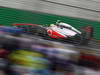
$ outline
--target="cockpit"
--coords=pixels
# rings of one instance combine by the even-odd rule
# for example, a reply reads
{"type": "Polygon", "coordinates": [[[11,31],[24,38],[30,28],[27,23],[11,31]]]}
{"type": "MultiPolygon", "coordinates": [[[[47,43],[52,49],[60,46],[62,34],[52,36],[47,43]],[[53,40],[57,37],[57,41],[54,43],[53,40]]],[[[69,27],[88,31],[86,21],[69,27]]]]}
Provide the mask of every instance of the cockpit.
{"type": "Polygon", "coordinates": [[[61,29],[65,28],[66,29],[71,29],[71,27],[64,26],[62,25],[57,25],[59,24],[55,25],[61,28],[61,29]]]}

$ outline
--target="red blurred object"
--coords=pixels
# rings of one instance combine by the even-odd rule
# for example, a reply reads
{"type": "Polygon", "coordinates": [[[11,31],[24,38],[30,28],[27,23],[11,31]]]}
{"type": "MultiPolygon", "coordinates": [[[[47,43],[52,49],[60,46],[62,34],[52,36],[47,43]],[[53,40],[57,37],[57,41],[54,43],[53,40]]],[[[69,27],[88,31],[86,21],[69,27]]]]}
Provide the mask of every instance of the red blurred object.
{"type": "Polygon", "coordinates": [[[100,68],[100,57],[98,56],[93,55],[89,54],[81,54],[79,62],[80,65],[91,67],[96,68],[100,68]]]}
{"type": "Polygon", "coordinates": [[[85,27],[81,27],[81,30],[87,33],[88,37],[87,35],[88,40],[91,40],[93,36],[93,32],[94,30],[92,26],[83,26],[85,27]]]}
{"type": "Polygon", "coordinates": [[[0,49],[0,58],[5,58],[9,53],[10,52],[4,49],[0,49]]]}
{"type": "Polygon", "coordinates": [[[23,24],[11,24],[14,26],[21,26],[25,25],[28,26],[26,25],[30,26],[34,26],[38,24],[27,24],[21,23],[23,24]]]}

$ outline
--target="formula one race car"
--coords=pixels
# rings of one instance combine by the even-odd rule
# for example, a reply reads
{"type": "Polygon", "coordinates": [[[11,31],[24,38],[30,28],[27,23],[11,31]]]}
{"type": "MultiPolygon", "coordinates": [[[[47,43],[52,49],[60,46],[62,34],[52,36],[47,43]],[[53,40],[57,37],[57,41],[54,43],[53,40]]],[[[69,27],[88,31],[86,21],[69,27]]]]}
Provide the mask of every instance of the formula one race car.
{"type": "Polygon", "coordinates": [[[80,31],[75,28],[72,26],[66,23],[60,22],[55,23],[57,24],[52,24],[48,27],[43,27],[42,25],[30,24],[12,24],[15,26],[19,28],[23,29],[24,33],[33,35],[42,37],[43,38],[49,40],[57,41],[65,43],[67,42],[68,43],[72,43],[78,45],[83,44],[87,44],[91,37],[92,37],[93,29],[91,26],[83,27],[82,27],[80,31]]]}

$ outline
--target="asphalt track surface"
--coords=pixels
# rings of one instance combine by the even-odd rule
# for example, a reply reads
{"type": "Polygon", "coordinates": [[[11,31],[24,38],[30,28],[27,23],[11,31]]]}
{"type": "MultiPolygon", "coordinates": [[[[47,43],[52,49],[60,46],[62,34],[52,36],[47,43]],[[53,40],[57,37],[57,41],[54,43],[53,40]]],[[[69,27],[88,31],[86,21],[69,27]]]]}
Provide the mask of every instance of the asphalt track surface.
{"type": "Polygon", "coordinates": [[[24,47],[25,47],[29,48],[32,43],[32,41],[34,41],[38,43],[39,42],[45,43],[46,44],[50,44],[51,43],[52,45],[52,42],[54,46],[55,45],[59,47],[61,47],[72,50],[76,50],[88,52],[92,52],[97,55],[100,56],[99,53],[100,55],[100,42],[92,41],[90,41],[88,45],[79,45],[75,46],[77,45],[67,44],[66,42],[66,44],[58,42],[51,41],[45,40],[39,37],[32,36],[22,35],[22,38],[18,37],[11,36],[7,35],[0,35],[0,43],[5,42],[6,43],[7,42],[6,39],[9,41],[9,39],[7,38],[19,40],[21,41],[21,45],[24,47]],[[24,43],[24,44],[23,45],[23,43],[24,43]]]}
{"type": "Polygon", "coordinates": [[[67,43],[69,44],[65,43],[58,42],[45,40],[40,37],[36,38],[35,36],[31,37],[33,36],[29,37],[31,36],[25,36],[24,34],[24,38],[25,37],[38,40],[37,42],[40,41],[44,43],[48,43],[47,44],[51,42],[52,44],[52,42],[56,45],[59,45],[56,47],[60,46],[58,47],[63,46],[63,47],[71,50],[75,50],[84,51],[87,53],[88,52],[93,52],[93,54],[95,54],[99,56],[100,56],[99,53],[100,55],[100,42],[95,42],[97,41],[92,40],[86,45],[75,45],[71,44],[67,43]]]}

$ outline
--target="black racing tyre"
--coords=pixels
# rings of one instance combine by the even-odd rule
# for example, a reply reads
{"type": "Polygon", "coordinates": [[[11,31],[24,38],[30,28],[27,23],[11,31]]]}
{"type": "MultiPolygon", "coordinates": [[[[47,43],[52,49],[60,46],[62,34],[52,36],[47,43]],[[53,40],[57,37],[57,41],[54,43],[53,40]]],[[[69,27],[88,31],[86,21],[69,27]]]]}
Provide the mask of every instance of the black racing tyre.
{"type": "Polygon", "coordinates": [[[73,40],[73,44],[76,45],[83,45],[88,44],[88,40],[81,35],[79,34],[78,34],[74,36],[72,40],[73,40]]]}
{"type": "Polygon", "coordinates": [[[82,43],[82,39],[84,39],[79,35],[75,35],[77,36],[74,36],[73,40],[73,44],[78,45],[80,45],[82,43]]]}
{"type": "Polygon", "coordinates": [[[38,36],[40,36],[44,37],[48,36],[47,31],[44,27],[39,26],[36,28],[36,32],[38,36]]]}

